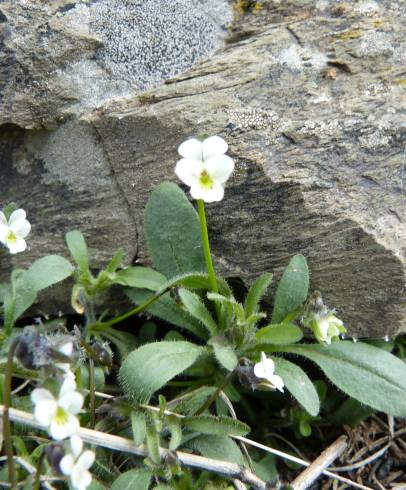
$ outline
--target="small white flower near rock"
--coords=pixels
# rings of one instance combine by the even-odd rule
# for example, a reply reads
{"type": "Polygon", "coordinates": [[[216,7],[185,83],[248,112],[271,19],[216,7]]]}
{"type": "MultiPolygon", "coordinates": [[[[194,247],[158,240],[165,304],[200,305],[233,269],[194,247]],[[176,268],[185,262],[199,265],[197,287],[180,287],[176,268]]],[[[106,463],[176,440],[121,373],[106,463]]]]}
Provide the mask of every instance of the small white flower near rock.
{"type": "Polygon", "coordinates": [[[84,400],[82,395],[76,391],[76,382],[70,377],[66,377],[63,382],[57,400],[49,390],[42,388],[35,389],[31,394],[31,399],[35,406],[34,411],[34,417],[43,427],[47,429],[51,437],[56,440],[62,440],[76,433],[80,426],[79,422],[76,416],[82,408],[84,400]]]}
{"type": "Polygon", "coordinates": [[[338,339],[340,334],[347,332],[342,321],[334,315],[331,311],[325,315],[318,318],[313,322],[314,326],[313,328],[316,338],[320,342],[330,344],[333,339],[338,339]]]}
{"type": "Polygon", "coordinates": [[[178,153],[183,157],[176,165],[175,172],[181,181],[190,187],[191,196],[195,199],[201,199],[207,203],[221,201],[224,196],[224,186],[234,169],[234,160],[225,154],[228,148],[227,142],[218,136],[211,136],[202,142],[194,138],[188,140],[181,144],[178,149],[178,153]]]}
{"type": "Polygon", "coordinates": [[[254,365],[254,373],[256,377],[262,380],[265,380],[265,384],[271,388],[276,389],[282,392],[284,391],[284,383],[282,379],[279,375],[274,374],[275,369],[275,365],[272,359],[266,357],[265,353],[263,351],[261,354],[261,361],[254,365]]]}
{"type": "Polygon", "coordinates": [[[71,436],[70,441],[71,453],[66,454],[61,460],[59,464],[60,470],[64,475],[69,476],[70,482],[74,490],[85,490],[91,484],[92,476],[88,470],[93,465],[95,458],[95,453],[90,450],[83,451],[83,440],[76,434],[71,436]]]}
{"type": "Polygon", "coordinates": [[[26,212],[22,209],[18,209],[12,212],[8,220],[2,211],[0,211],[0,242],[9,248],[10,254],[14,254],[25,251],[27,247],[25,239],[31,230],[31,226],[29,222],[26,218],[26,212]]]}

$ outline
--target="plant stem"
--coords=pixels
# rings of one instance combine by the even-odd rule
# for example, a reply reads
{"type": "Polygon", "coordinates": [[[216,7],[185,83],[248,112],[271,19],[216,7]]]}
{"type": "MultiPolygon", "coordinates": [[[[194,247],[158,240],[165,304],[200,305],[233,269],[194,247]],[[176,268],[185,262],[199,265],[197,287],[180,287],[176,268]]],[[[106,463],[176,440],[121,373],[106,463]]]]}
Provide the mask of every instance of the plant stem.
{"type": "Polygon", "coordinates": [[[95,375],[94,360],[91,358],[89,358],[89,399],[90,421],[90,428],[94,430],[95,422],[95,392],[96,388],[95,383],[95,375]]]}
{"type": "Polygon", "coordinates": [[[218,293],[218,286],[217,282],[216,275],[212,261],[207,225],[204,202],[201,198],[197,202],[198,211],[200,222],[201,234],[202,238],[203,250],[207,268],[209,279],[210,285],[213,292],[218,293]]]}
{"type": "Polygon", "coordinates": [[[225,377],[222,383],[216,390],[206,401],[196,412],[195,415],[199,415],[203,413],[206,409],[208,409],[213,402],[217,399],[221,392],[228,384],[231,380],[234,374],[234,370],[233,370],[225,377]]]}
{"type": "Polygon", "coordinates": [[[33,490],[40,490],[41,476],[41,474],[43,462],[45,455],[45,450],[42,450],[36,466],[36,472],[33,490]]]}
{"type": "Polygon", "coordinates": [[[3,401],[4,405],[3,422],[3,435],[7,457],[8,473],[9,480],[11,484],[12,489],[17,489],[17,482],[13,456],[13,450],[11,428],[9,414],[9,410],[11,402],[11,386],[13,367],[13,359],[19,340],[15,339],[11,344],[9,350],[7,360],[3,390],[3,401]]]}

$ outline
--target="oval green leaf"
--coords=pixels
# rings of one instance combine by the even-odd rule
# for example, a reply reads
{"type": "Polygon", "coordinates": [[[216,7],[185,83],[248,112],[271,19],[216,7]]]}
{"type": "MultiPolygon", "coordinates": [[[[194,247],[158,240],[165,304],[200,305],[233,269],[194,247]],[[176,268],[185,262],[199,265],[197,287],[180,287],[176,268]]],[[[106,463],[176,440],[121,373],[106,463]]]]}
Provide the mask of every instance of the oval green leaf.
{"type": "Polygon", "coordinates": [[[298,342],[303,338],[303,334],[301,329],[295,325],[290,323],[282,324],[271,324],[258,330],[256,334],[256,338],[259,343],[262,343],[278,345],[285,345],[294,343],[298,342]]]}

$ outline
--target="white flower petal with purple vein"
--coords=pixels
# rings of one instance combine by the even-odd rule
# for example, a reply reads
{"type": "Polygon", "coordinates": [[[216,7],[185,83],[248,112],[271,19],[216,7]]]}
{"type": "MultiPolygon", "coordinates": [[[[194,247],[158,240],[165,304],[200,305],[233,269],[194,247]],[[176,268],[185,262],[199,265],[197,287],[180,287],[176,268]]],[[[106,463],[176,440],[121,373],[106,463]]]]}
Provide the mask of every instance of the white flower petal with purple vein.
{"type": "Polygon", "coordinates": [[[183,157],[187,159],[198,160],[202,161],[203,157],[203,147],[202,142],[194,138],[191,138],[182,143],[178,148],[178,153],[183,157]]]}
{"type": "Polygon", "coordinates": [[[218,136],[211,136],[203,141],[202,145],[203,149],[203,160],[206,161],[214,156],[219,155],[226,153],[228,149],[228,145],[224,139],[218,136]]]}

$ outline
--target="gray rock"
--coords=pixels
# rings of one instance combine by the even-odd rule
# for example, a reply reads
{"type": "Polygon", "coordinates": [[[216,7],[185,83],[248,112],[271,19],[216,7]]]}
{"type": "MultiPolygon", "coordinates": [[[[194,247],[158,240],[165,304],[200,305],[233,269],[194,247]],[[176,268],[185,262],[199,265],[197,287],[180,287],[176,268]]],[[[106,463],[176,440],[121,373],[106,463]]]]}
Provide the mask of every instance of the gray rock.
{"type": "MultiPolygon", "coordinates": [[[[229,142],[231,155],[236,159],[236,171],[226,190],[224,202],[206,206],[217,267],[223,274],[243,277],[248,283],[264,270],[280,272],[294,253],[302,253],[310,260],[312,288],[321,290],[328,306],[336,308],[354,336],[382,337],[406,331],[405,266],[405,215],[403,193],[405,130],[404,106],[405,102],[403,6],[402,2],[320,2],[266,2],[263,9],[237,20],[227,46],[197,66],[160,86],[129,97],[113,100],[95,111],[79,111],[80,117],[59,124],[54,114],[64,113],[63,94],[54,93],[51,106],[35,91],[30,95],[32,104],[37,103],[38,112],[26,110],[26,98],[5,121],[16,124],[0,127],[1,188],[3,201],[16,200],[28,210],[33,224],[30,252],[13,258],[13,263],[23,265],[45,253],[65,253],[62,234],[71,228],[81,228],[89,239],[96,267],[107,261],[117,246],[125,247],[127,260],[149,261],[142,233],[143,210],[151,190],[164,179],[176,180],[172,170],[178,158],[176,147],[190,135],[220,134],[229,142]],[[46,131],[21,129],[39,127],[37,113],[59,128],[46,131]]],[[[61,57],[70,55],[68,65],[99,46],[92,36],[81,37],[81,55],[76,57],[77,47],[60,52],[61,57]]],[[[22,59],[26,60],[39,39],[32,33],[22,59]]],[[[58,42],[66,44],[66,31],[60,28],[58,42]]],[[[51,15],[50,26],[57,17],[51,15]]]]}

